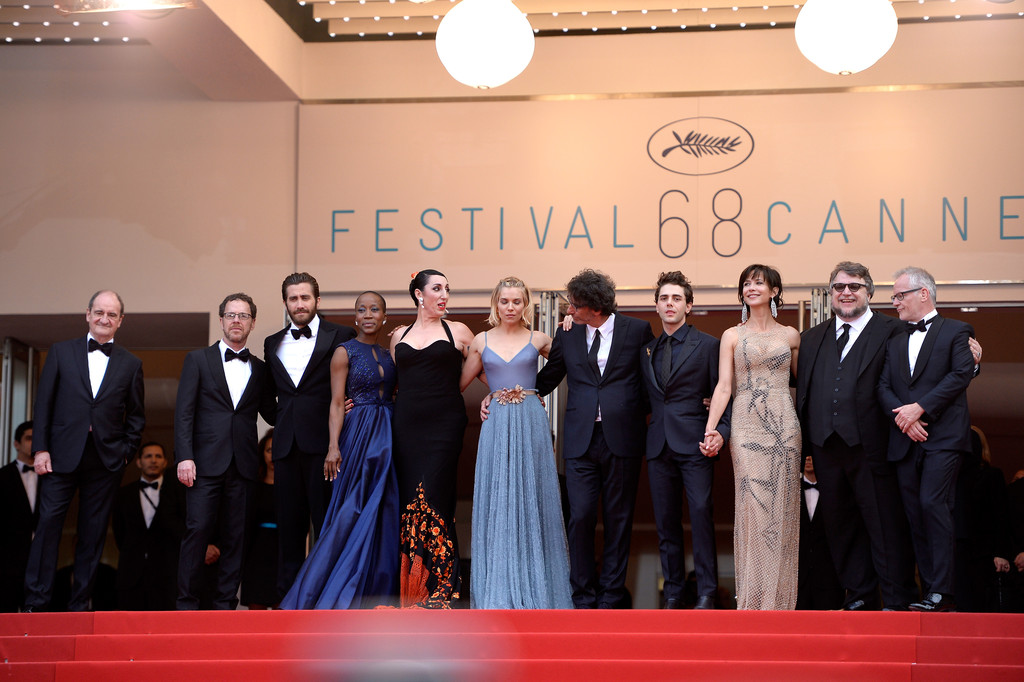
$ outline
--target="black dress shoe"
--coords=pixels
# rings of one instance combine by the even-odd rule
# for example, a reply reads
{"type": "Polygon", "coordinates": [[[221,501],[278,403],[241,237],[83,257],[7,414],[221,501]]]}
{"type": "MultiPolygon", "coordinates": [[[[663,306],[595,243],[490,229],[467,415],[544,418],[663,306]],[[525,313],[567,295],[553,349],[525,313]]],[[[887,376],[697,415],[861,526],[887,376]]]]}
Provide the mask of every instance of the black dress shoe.
{"type": "Polygon", "coordinates": [[[714,598],[708,595],[704,595],[699,597],[693,609],[698,609],[711,610],[715,608],[714,603],[714,598]]]}
{"type": "Polygon", "coordinates": [[[911,611],[926,612],[952,612],[957,610],[952,596],[938,593],[930,593],[919,602],[913,603],[908,606],[911,611]]]}
{"type": "Polygon", "coordinates": [[[867,605],[864,600],[859,599],[846,604],[842,608],[843,611],[863,611],[868,610],[867,605]]]}
{"type": "Polygon", "coordinates": [[[669,598],[665,600],[663,608],[666,609],[682,609],[683,607],[682,600],[675,598],[669,598]]]}

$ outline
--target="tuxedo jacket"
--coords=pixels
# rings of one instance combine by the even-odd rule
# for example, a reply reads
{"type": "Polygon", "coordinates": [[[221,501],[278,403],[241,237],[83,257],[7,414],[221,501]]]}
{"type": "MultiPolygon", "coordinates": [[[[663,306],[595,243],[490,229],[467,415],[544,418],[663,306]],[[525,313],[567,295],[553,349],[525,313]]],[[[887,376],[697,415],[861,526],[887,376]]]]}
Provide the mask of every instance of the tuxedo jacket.
{"type": "Polygon", "coordinates": [[[23,588],[29,549],[38,514],[33,514],[21,477],[19,469],[21,462],[16,461],[0,468],[0,611],[15,611],[24,604],[23,588]]]}
{"type": "Polygon", "coordinates": [[[921,444],[925,451],[970,451],[970,418],[965,390],[974,376],[974,360],[967,340],[974,335],[972,326],[962,321],[937,316],[929,326],[912,375],[909,368],[908,349],[908,334],[896,334],[888,341],[885,364],[878,386],[878,397],[890,422],[889,437],[889,461],[901,461],[910,451],[913,441],[896,426],[892,410],[906,404],[918,403],[925,411],[921,419],[926,423],[927,439],[921,444]]]}
{"type": "Polygon", "coordinates": [[[314,454],[326,454],[329,442],[328,414],[331,399],[330,366],[334,351],[339,344],[355,337],[355,329],[333,324],[321,318],[313,352],[302,376],[296,387],[277,354],[278,347],[291,325],[266,338],[264,346],[264,357],[269,368],[268,389],[277,402],[276,421],[266,420],[275,426],[273,442],[273,459],[278,460],[288,455],[295,445],[303,452],[314,454]]]}
{"type": "MultiPolygon", "coordinates": [[[[657,457],[667,444],[672,451],[681,454],[700,454],[698,443],[703,442],[708,412],[702,400],[711,396],[718,381],[720,341],[688,325],[688,330],[677,356],[674,360],[666,386],[662,387],[657,379],[660,369],[653,366],[654,351],[661,337],[646,344],[641,355],[641,367],[651,409],[651,418],[647,432],[646,451],[648,460],[657,457]]],[[[730,433],[731,401],[716,428],[727,441],[730,433]]],[[[663,348],[662,353],[672,351],[663,348]]]]}
{"type": "Polygon", "coordinates": [[[33,451],[49,451],[53,473],[73,473],[79,465],[90,430],[100,459],[108,470],[117,471],[134,457],[145,423],[142,361],[117,344],[113,345],[106,370],[96,397],[92,396],[87,355],[87,336],[55,344],[49,350],[40,377],[34,409],[33,451]]]}
{"type": "Polygon", "coordinates": [[[568,333],[560,328],[556,332],[547,363],[537,375],[537,390],[540,395],[547,395],[566,377],[568,384],[563,453],[564,458],[581,457],[590,445],[599,404],[601,409],[603,433],[609,447],[617,457],[640,457],[644,451],[645,417],[649,410],[642,377],[641,350],[654,338],[650,325],[639,319],[616,313],[611,347],[604,372],[600,375],[588,360],[586,325],[574,325],[568,333]]]}
{"type": "Polygon", "coordinates": [[[162,588],[170,594],[169,607],[173,607],[173,596],[175,592],[179,550],[184,531],[185,508],[184,487],[175,479],[173,470],[169,466],[163,478],[158,505],[150,526],[146,528],[137,480],[119,488],[115,498],[112,515],[112,529],[119,552],[119,557],[116,584],[120,591],[139,587],[162,588]]]}
{"type": "Polygon", "coordinates": [[[192,351],[186,356],[178,388],[175,411],[175,459],[177,463],[193,459],[198,476],[218,476],[226,472],[233,458],[240,474],[246,479],[257,480],[260,456],[257,452],[257,414],[272,415],[271,397],[265,388],[267,376],[265,363],[254,356],[250,356],[251,375],[237,407],[233,405],[224,371],[219,342],[209,347],[192,351]]]}
{"type": "MultiPolygon", "coordinates": [[[[878,383],[885,361],[887,342],[894,337],[906,339],[902,320],[873,312],[872,317],[855,341],[860,353],[860,362],[854,370],[855,384],[854,393],[857,409],[854,416],[857,426],[862,448],[868,461],[879,466],[886,466],[889,436],[888,428],[889,416],[877,398],[878,383]]],[[[827,405],[811,405],[809,399],[811,382],[834,381],[832,377],[814,371],[817,359],[827,338],[835,338],[837,318],[833,317],[804,332],[801,338],[796,379],[796,410],[803,428],[804,438],[809,439],[810,425],[814,421],[824,427],[831,416],[827,405]]]]}

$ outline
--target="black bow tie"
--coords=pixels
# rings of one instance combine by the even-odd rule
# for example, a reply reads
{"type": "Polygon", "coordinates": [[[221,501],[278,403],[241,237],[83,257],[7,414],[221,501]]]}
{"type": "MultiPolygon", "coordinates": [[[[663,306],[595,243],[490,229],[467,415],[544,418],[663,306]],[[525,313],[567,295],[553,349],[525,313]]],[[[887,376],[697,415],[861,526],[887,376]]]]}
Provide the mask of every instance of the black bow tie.
{"type": "Polygon", "coordinates": [[[225,362],[237,359],[245,363],[249,362],[250,357],[250,353],[248,349],[244,348],[240,351],[236,353],[236,352],[229,348],[225,350],[225,362]]]}
{"type": "Polygon", "coordinates": [[[295,340],[298,340],[300,337],[311,338],[312,332],[309,326],[305,326],[301,328],[293,328],[290,330],[292,335],[295,340]]]}
{"type": "Polygon", "coordinates": [[[801,479],[801,484],[802,490],[813,489],[817,488],[816,482],[811,482],[805,479],[801,479]]]}
{"type": "Polygon", "coordinates": [[[144,480],[140,479],[139,481],[139,485],[141,489],[151,488],[155,490],[159,490],[159,481],[148,482],[144,480]]]}
{"type": "Polygon", "coordinates": [[[909,334],[919,331],[926,332],[928,324],[932,322],[934,318],[927,321],[921,320],[915,323],[907,322],[905,324],[905,331],[909,334]]]}
{"type": "Polygon", "coordinates": [[[90,338],[88,344],[88,352],[92,352],[97,350],[110,357],[113,345],[112,341],[101,344],[94,339],[90,338]]]}
{"type": "Polygon", "coordinates": [[[31,465],[23,463],[21,463],[21,471],[22,473],[26,473],[32,471],[34,471],[34,467],[31,465]]]}

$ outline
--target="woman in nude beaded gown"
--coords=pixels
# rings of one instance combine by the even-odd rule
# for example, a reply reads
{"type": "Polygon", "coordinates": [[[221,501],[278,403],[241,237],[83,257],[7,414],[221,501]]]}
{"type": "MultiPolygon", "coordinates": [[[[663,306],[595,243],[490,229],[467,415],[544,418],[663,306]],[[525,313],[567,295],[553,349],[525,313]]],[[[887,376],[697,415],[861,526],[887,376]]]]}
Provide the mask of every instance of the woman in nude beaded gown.
{"type": "Polygon", "coordinates": [[[713,395],[707,424],[705,446],[711,449],[717,441],[715,428],[731,396],[733,400],[731,450],[735,476],[734,556],[736,576],[737,603],[738,609],[789,610],[796,608],[800,509],[801,433],[789,388],[790,374],[796,368],[799,334],[794,328],[779,324],[774,317],[782,303],[781,275],[770,266],[755,264],[746,268],[740,276],[738,294],[743,307],[743,322],[722,334],[719,380],[713,395]]]}

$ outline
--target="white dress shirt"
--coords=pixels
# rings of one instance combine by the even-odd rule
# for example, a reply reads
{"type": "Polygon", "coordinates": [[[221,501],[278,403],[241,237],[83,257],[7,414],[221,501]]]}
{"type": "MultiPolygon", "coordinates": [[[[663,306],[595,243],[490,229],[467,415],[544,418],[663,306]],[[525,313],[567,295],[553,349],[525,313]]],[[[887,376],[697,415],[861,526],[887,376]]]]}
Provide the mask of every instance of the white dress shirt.
{"type": "MultiPolygon", "coordinates": [[[[146,527],[150,527],[160,502],[160,491],[162,490],[164,477],[162,475],[154,480],[157,484],[157,488],[145,488],[139,487],[140,503],[146,527]]],[[[146,479],[140,479],[142,482],[146,479]]]]}
{"type": "Polygon", "coordinates": [[[844,323],[850,325],[849,337],[848,341],[843,350],[840,361],[844,360],[847,355],[873,315],[869,307],[866,312],[853,321],[845,322],[837,317],[836,322],[836,340],[842,335],[842,326],[844,323]]]}
{"type": "MultiPolygon", "coordinates": [[[[109,357],[98,349],[87,353],[90,383],[93,397],[95,398],[101,385],[107,367],[109,362],[109,357]]],[[[95,340],[90,332],[87,336],[87,345],[89,340],[95,340]]]]}
{"type": "MultiPolygon", "coordinates": [[[[814,487],[812,488],[808,488],[802,491],[804,496],[809,519],[813,520],[820,494],[818,488],[814,487]]],[[[803,480],[809,483],[814,483],[805,477],[804,475],[803,480]]]]}
{"type": "Polygon", "coordinates": [[[311,338],[301,336],[296,340],[290,330],[300,328],[293,322],[280,343],[277,350],[277,354],[295,386],[300,382],[314,349],[320,323],[320,317],[315,315],[308,326],[311,332],[311,338]]]}
{"type": "MultiPolygon", "coordinates": [[[[597,358],[597,363],[599,372],[602,376],[608,361],[614,330],[614,321],[615,315],[611,314],[602,326],[596,328],[588,324],[586,328],[588,353],[593,344],[596,333],[600,330],[601,338],[601,344],[598,349],[597,358]]],[[[596,421],[600,422],[602,420],[600,406],[598,404],[598,410],[596,421]]]]}
{"type": "Polygon", "coordinates": [[[25,491],[30,505],[30,509],[35,512],[38,484],[38,476],[31,464],[27,465],[31,468],[24,470],[24,462],[17,460],[18,468],[25,491]]]}
{"type": "MultiPolygon", "coordinates": [[[[918,331],[908,334],[908,357],[911,376],[913,374],[918,357],[926,336],[927,332],[918,331]]],[[[926,315],[923,319],[926,323],[930,321],[939,314],[933,310],[930,314],[926,315]]]]}
{"type": "Polygon", "coordinates": [[[229,391],[233,406],[237,408],[239,402],[249,382],[251,375],[251,366],[250,362],[243,362],[237,359],[233,359],[229,361],[224,360],[225,352],[229,347],[222,339],[219,343],[219,350],[229,391]]]}

